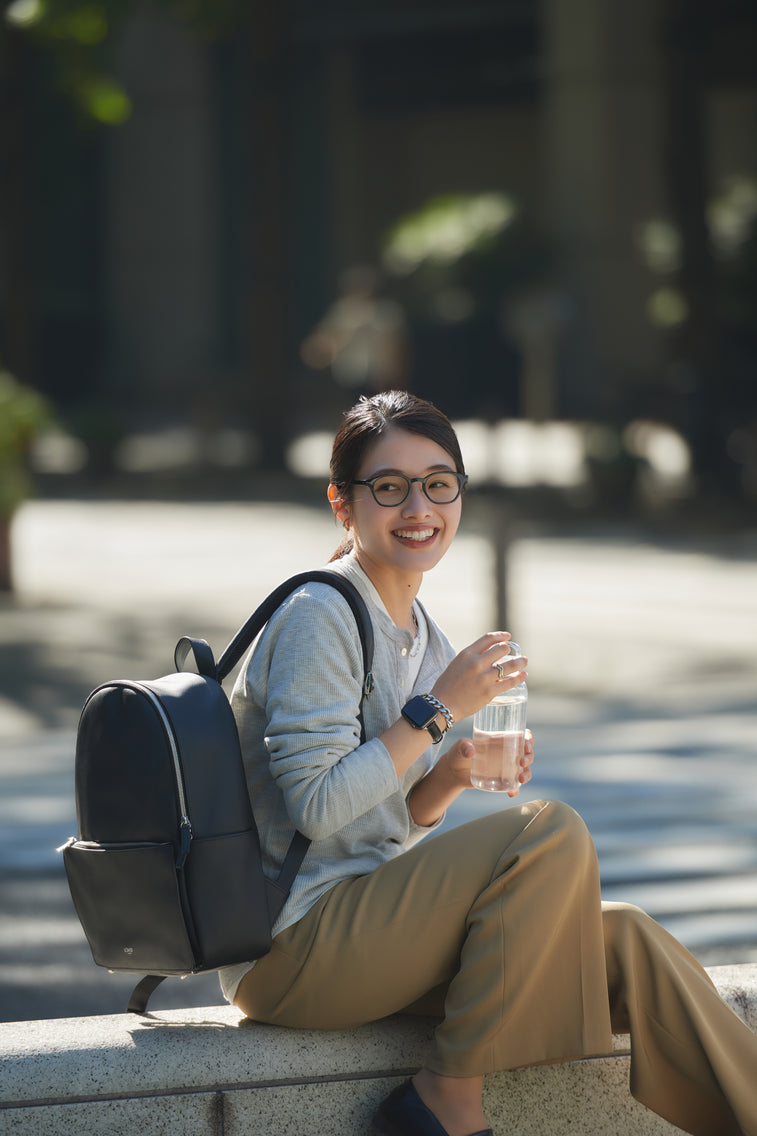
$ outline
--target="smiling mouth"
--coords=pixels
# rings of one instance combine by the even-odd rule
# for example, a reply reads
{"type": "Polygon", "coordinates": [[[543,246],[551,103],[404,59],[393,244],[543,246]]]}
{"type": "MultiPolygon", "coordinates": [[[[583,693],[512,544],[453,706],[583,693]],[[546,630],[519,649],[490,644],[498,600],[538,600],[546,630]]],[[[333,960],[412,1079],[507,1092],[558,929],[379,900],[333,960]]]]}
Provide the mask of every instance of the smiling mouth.
{"type": "Polygon", "coordinates": [[[433,528],[417,530],[394,530],[394,536],[403,541],[409,541],[416,544],[425,543],[434,537],[437,530],[433,528]]]}

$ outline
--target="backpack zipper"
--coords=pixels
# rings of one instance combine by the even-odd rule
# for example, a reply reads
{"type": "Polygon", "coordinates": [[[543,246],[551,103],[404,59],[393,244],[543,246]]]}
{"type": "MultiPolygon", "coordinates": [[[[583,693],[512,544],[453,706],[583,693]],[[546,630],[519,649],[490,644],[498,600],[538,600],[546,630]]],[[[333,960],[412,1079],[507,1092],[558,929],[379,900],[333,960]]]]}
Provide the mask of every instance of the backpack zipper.
{"type": "Polygon", "coordinates": [[[189,853],[192,836],[192,828],[187,806],[183,776],[175,736],[169,719],[159,699],[150,688],[138,682],[123,682],[122,685],[135,689],[146,696],[154,707],[160,717],[166,733],[173,762],[181,816],[180,823],[180,846],[176,864],[177,870],[183,867],[189,853]]]}

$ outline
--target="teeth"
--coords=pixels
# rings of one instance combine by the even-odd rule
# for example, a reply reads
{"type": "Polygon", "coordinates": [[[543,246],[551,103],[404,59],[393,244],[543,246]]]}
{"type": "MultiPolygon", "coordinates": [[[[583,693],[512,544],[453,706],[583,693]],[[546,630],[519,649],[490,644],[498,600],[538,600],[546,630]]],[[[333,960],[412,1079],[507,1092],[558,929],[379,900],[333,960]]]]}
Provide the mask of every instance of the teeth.
{"type": "Polygon", "coordinates": [[[415,530],[408,531],[402,530],[396,530],[395,533],[399,538],[413,540],[419,542],[426,540],[432,537],[434,533],[433,529],[419,531],[415,530]]]}

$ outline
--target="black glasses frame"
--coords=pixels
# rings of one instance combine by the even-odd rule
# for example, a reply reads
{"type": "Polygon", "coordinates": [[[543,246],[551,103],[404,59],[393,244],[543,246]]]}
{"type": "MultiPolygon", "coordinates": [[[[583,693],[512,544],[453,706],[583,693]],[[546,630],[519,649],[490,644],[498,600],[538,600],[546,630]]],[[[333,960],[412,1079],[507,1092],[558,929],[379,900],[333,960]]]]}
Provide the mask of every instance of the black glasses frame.
{"type": "Polygon", "coordinates": [[[426,497],[434,505],[450,504],[457,500],[469,481],[468,475],[453,471],[443,470],[444,475],[452,474],[457,481],[458,491],[452,499],[444,502],[434,501],[428,492],[427,483],[435,477],[439,477],[441,471],[435,471],[423,477],[410,478],[403,474],[380,474],[365,480],[353,480],[350,484],[368,486],[376,503],[382,507],[396,507],[402,504],[407,500],[413,483],[417,482],[421,483],[423,492],[426,497]],[[403,497],[398,501],[390,503],[378,500],[375,490],[375,483],[388,476],[394,476],[407,482],[407,490],[403,497]]]}

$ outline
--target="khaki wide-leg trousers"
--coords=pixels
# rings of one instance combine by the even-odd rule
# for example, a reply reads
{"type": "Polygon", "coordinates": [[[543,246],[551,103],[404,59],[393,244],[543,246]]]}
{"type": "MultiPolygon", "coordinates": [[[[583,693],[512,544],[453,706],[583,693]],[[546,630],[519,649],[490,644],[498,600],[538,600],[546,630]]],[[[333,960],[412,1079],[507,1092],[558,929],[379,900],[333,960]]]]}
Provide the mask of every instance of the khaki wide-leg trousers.
{"type": "Polygon", "coordinates": [[[341,1029],[407,1010],[441,1015],[431,1067],[436,1073],[461,1077],[611,1052],[611,1032],[631,1032],[631,1091],[640,1101],[694,1136],[757,1136],[757,1039],[718,995],[704,970],[678,942],[635,906],[601,903],[595,846],[578,814],[561,803],[538,801],[508,808],[428,840],[368,874],[336,884],[298,923],[276,936],[272,949],[241,981],[235,1004],[252,1019],[299,1028],[341,1029]]]}

